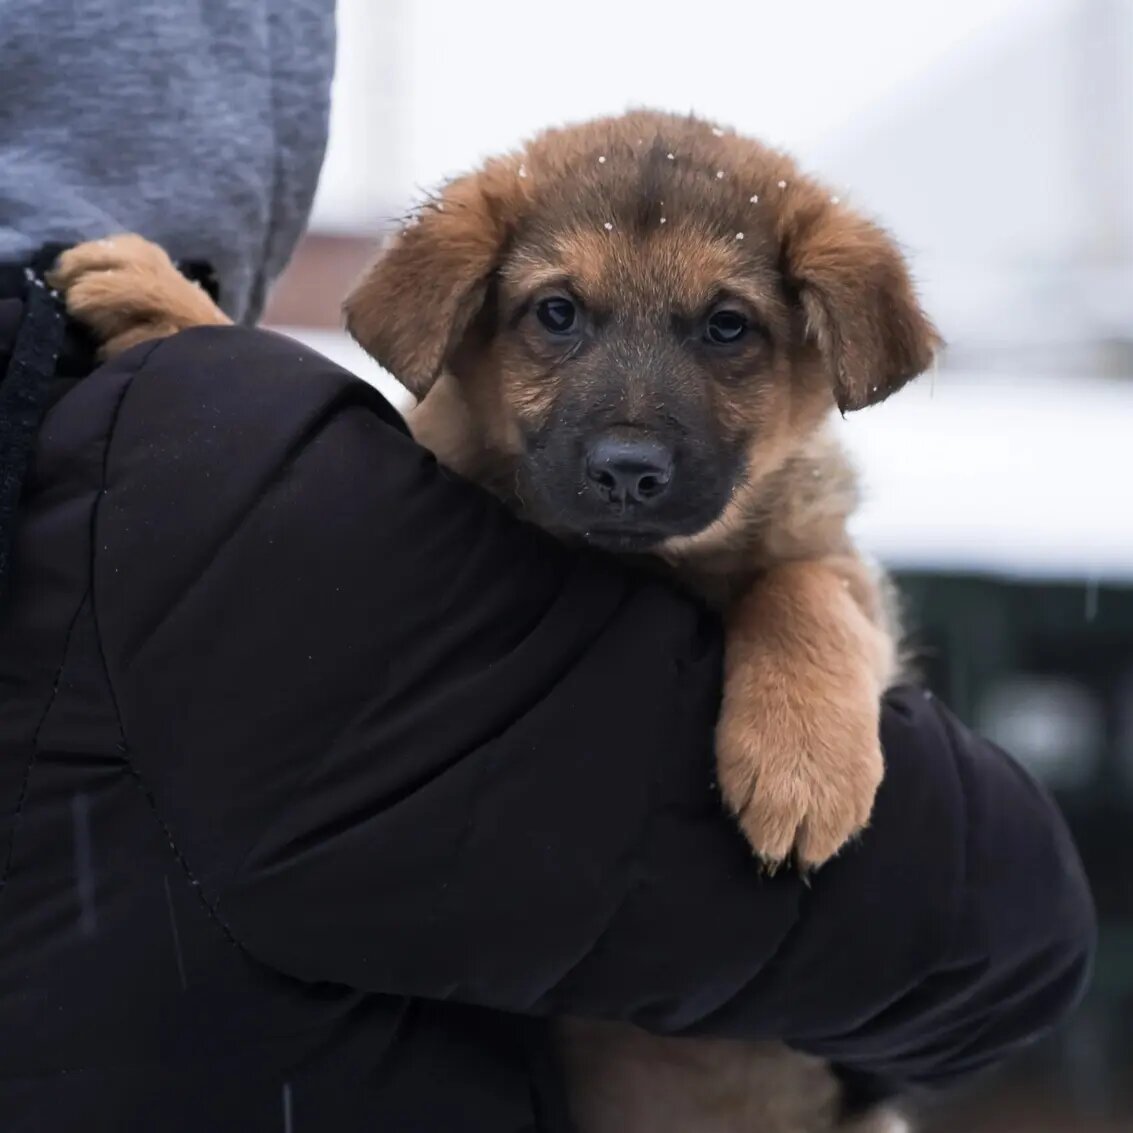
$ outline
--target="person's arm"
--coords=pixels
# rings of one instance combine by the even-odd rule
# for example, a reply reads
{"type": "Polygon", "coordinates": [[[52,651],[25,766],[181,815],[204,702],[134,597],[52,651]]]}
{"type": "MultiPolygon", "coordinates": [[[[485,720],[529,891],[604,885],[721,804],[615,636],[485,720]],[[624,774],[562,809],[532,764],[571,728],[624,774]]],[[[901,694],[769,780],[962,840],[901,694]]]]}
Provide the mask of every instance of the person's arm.
{"type": "Polygon", "coordinates": [[[224,327],[188,332],[113,363],[138,370],[119,410],[96,535],[95,596],[101,639],[132,762],[188,872],[231,937],[253,957],[296,978],[523,1012],[614,1016],[662,1031],[778,1038],[900,1082],[935,1080],[990,1060],[1057,1021],[1079,994],[1093,943],[1093,910],[1074,850],[1052,804],[1005,755],[963,730],[944,710],[914,691],[891,695],[882,718],[888,769],[870,830],[807,885],[788,872],[766,880],[720,805],[713,778],[712,735],[719,694],[719,625],[693,602],[604,560],[567,550],[444,470],[408,439],[380,397],[294,342],[224,327]]]}

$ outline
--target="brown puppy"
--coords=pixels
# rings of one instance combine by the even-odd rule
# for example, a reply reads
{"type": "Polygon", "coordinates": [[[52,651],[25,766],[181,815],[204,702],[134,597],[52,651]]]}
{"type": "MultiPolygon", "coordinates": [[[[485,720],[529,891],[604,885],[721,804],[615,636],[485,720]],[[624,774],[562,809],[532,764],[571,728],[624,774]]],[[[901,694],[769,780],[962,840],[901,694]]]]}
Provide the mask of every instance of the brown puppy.
{"type": "Polygon", "coordinates": [[[693,119],[642,112],[542,134],[522,151],[451,183],[405,228],[346,302],[349,329],[364,347],[423,401],[412,417],[413,433],[446,463],[493,489],[526,516],[562,535],[619,551],[656,556],[727,614],[727,684],[718,735],[719,774],[724,796],[759,856],[774,866],[794,853],[803,867],[819,866],[866,824],[883,769],[877,731],[879,696],[893,676],[895,651],[880,582],[855,554],[844,525],[856,502],[855,477],[823,425],[834,406],[848,411],[879,402],[929,365],[938,338],[917,303],[900,253],[885,233],[838,202],[781,154],[693,119]]]}
{"type": "MultiPolygon", "coordinates": [[[[697,120],[642,112],[543,134],[522,151],[448,184],[398,236],[346,302],[349,330],[422,401],[410,418],[414,434],[445,463],[486,485],[523,514],[564,537],[659,561],[721,609],[727,625],[726,685],[717,738],[720,788],[757,854],[772,867],[793,855],[803,868],[819,866],[866,824],[883,770],[878,738],[878,698],[896,674],[896,636],[882,579],[857,557],[845,528],[856,501],[855,475],[824,426],[830,412],[876,404],[929,365],[938,337],[918,305],[900,254],[885,233],[835,200],[780,153],[697,120]]],[[[838,1128],[838,1088],[822,1064],[773,1046],[654,1038],[625,1027],[572,1022],[563,1027],[563,1052],[578,1122],[584,1131],[815,1131],[838,1128]]],[[[226,320],[149,245],[124,236],[67,252],[54,279],[73,310],[104,338],[106,352],[189,325],[226,320]]],[[[897,1129],[892,1115],[876,1114],[868,1129],[897,1129]]]]}

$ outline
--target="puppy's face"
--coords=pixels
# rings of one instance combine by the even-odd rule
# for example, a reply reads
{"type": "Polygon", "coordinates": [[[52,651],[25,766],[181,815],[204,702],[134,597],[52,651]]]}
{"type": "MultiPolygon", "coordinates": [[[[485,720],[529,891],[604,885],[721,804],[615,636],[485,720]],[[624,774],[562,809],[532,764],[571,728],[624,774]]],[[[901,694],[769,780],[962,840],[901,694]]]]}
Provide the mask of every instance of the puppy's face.
{"type": "Polygon", "coordinates": [[[885,235],[841,206],[779,154],[694,120],[642,113],[546,133],[518,157],[491,162],[480,173],[453,183],[399,238],[347,302],[348,325],[373,355],[420,396],[447,365],[486,446],[528,514],[547,528],[617,549],[640,551],[726,529],[759,508],[760,489],[836,403],[850,409],[878,400],[927,365],[936,338],[916,304],[900,257],[885,235]]]}
{"type": "Polygon", "coordinates": [[[731,221],[731,211],[693,199],[682,209],[677,188],[648,200],[641,181],[663,171],[664,151],[628,158],[622,183],[576,193],[572,208],[542,211],[517,237],[495,279],[495,301],[453,360],[458,379],[488,393],[473,402],[499,446],[513,454],[520,496],[530,514],[546,526],[620,549],[646,549],[673,537],[694,535],[713,524],[760,464],[760,447],[774,445],[792,401],[788,302],[773,260],[770,240],[755,217],[725,240],[712,231],[713,212],[731,221]]]}

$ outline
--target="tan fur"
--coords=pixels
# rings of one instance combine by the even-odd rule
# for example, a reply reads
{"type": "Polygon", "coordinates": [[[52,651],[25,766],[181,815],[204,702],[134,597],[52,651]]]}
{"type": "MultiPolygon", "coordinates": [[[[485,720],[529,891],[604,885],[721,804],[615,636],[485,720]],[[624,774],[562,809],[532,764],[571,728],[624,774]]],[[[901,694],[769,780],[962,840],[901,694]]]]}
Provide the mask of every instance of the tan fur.
{"type": "MultiPolygon", "coordinates": [[[[557,360],[510,316],[529,297],[565,278],[592,308],[616,318],[645,318],[656,307],[690,319],[723,285],[767,327],[767,342],[715,367],[705,392],[720,445],[747,439],[744,477],[714,521],[693,535],[670,539],[656,549],[661,562],[723,611],[726,623],[725,692],[717,733],[718,771],[724,798],[758,855],[772,867],[793,856],[802,868],[818,868],[867,824],[883,768],[878,736],[879,697],[897,672],[897,630],[885,580],[857,556],[845,527],[858,499],[854,473],[824,424],[831,408],[855,409],[881,400],[927,366],[938,337],[918,305],[900,255],[884,232],[840,204],[782,154],[692,119],[640,112],[541,135],[525,149],[450,184],[394,241],[346,300],[348,326],[360,343],[423,400],[410,419],[416,438],[450,466],[525,510],[515,471],[525,430],[554,425],[559,387],[557,360]]],[[[899,1133],[904,1123],[887,1109],[849,1123],[840,1119],[838,1085],[822,1063],[771,1044],[661,1038],[618,1024],[567,1020],[560,1041],[576,1118],[583,1133],[823,1133],[899,1133]]],[[[66,255],[55,278],[73,311],[108,339],[107,354],[139,338],[218,319],[166,261],[119,237],[110,256],[87,245],[66,255]]],[[[629,370],[621,394],[624,419],[634,421],[658,395],[647,374],[629,370]]]]}
{"type": "Polygon", "coordinates": [[[619,1024],[567,1020],[560,1027],[560,1049],[575,1122],[584,1133],[803,1133],[836,1129],[840,1133],[908,1133],[907,1123],[891,1109],[879,1109],[848,1122],[839,1120],[840,1088],[821,1059],[800,1055],[777,1043],[745,1043],[731,1040],[662,1038],[619,1024]]]}

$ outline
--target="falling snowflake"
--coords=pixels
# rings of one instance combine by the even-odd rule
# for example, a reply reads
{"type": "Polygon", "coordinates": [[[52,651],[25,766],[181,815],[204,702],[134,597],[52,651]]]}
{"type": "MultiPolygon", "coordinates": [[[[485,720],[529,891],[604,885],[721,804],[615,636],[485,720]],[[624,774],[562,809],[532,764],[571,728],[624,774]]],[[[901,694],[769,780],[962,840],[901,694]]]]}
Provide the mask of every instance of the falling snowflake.
{"type": "Polygon", "coordinates": [[[758,203],[759,199],[758,194],[753,194],[749,199],[750,203],[754,204],[758,203]]]}
{"type": "Polygon", "coordinates": [[[597,158],[599,164],[605,164],[607,160],[606,155],[602,155],[597,158]]]}
{"type": "Polygon", "coordinates": [[[1087,579],[1085,593],[1085,620],[1088,622],[1094,622],[1097,616],[1098,602],[1098,593],[1099,583],[1096,577],[1091,576],[1087,579]]]}
{"type": "Polygon", "coordinates": [[[725,171],[719,169],[716,173],[716,178],[719,180],[725,178],[725,171]]]}
{"type": "Polygon", "coordinates": [[[527,178],[527,173],[525,165],[520,164],[518,171],[518,176],[521,178],[527,178]]]}
{"type": "Polygon", "coordinates": [[[293,1112],[291,1086],[290,1082],[283,1082],[281,1093],[283,1111],[284,1133],[293,1133],[293,1112]]]}
{"type": "Polygon", "coordinates": [[[713,127],[711,131],[713,135],[717,137],[721,137],[724,135],[724,131],[717,127],[713,127]]]}
{"type": "Polygon", "coordinates": [[[671,152],[666,155],[667,159],[671,161],[676,159],[674,153],[671,152]]]}
{"type": "Polygon", "coordinates": [[[740,241],[744,239],[744,232],[737,232],[735,235],[735,240],[740,241]]]}
{"type": "Polygon", "coordinates": [[[612,222],[606,221],[603,226],[606,231],[611,231],[614,226],[612,222]]]}
{"type": "Polygon", "coordinates": [[[667,218],[663,216],[659,219],[659,224],[663,225],[667,223],[667,218]]]}
{"type": "Polygon", "coordinates": [[[787,183],[784,179],[777,182],[777,184],[779,189],[784,189],[787,187],[787,183]]]}

